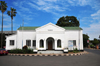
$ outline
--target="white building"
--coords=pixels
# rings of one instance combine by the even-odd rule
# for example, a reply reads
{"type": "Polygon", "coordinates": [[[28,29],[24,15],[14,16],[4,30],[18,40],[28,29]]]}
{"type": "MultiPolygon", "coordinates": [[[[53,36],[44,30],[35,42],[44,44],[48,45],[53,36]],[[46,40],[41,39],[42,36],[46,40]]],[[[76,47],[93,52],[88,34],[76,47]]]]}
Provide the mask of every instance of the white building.
{"type": "Polygon", "coordinates": [[[51,23],[49,23],[45,25],[40,27],[22,27],[18,28],[17,33],[17,34],[9,36],[6,37],[6,49],[8,50],[15,49],[17,48],[22,49],[22,47],[26,45],[30,48],[35,50],[33,51],[38,51],[36,52],[44,50],[46,51],[49,50],[54,50],[52,51],[59,50],[63,50],[64,52],[68,51],[65,49],[72,50],[76,48],[79,50],[83,50],[83,36],[82,32],[83,30],[79,27],[60,27],[51,23]]]}

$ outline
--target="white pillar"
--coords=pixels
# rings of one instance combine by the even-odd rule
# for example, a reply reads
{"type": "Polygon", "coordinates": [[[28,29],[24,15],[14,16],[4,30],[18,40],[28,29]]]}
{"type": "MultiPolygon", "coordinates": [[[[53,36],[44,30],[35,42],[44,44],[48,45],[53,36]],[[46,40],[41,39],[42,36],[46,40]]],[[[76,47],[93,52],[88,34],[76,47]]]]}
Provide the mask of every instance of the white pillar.
{"type": "Polygon", "coordinates": [[[33,50],[32,44],[33,46],[33,41],[31,39],[31,47],[33,50]]]}
{"type": "Polygon", "coordinates": [[[46,39],[44,39],[44,48],[46,51],[46,39]]]}
{"type": "Polygon", "coordinates": [[[36,40],[36,48],[38,51],[39,47],[39,40],[36,40]]]}
{"type": "Polygon", "coordinates": [[[56,51],[57,47],[57,39],[55,39],[55,48],[54,48],[56,51]]]}

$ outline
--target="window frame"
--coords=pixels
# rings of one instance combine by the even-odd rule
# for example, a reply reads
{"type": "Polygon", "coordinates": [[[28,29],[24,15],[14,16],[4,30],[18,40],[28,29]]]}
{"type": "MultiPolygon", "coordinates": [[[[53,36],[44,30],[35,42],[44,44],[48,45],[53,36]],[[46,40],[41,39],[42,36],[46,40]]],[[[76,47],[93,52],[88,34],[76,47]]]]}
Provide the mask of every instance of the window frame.
{"type": "Polygon", "coordinates": [[[42,38],[40,41],[40,48],[44,48],[44,40],[42,38]]]}
{"type": "Polygon", "coordinates": [[[33,45],[31,46],[36,47],[36,40],[33,40],[33,45]]]}
{"type": "Polygon", "coordinates": [[[14,46],[15,42],[15,40],[11,40],[10,41],[10,46],[14,46]],[[13,43],[11,42],[13,41],[13,43]]]}
{"type": "Polygon", "coordinates": [[[73,46],[76,46],[76,40],[73,40],[73,46]],[[74,43],[75,43],[75,44],[74,45],[74,43]]]}
{"type": "Polygon", "coordinates": [[[26,45],[30,47],[31,45],[31,40],[26,40],[26,45]],[[27,41],[30,41],[30,44],[27,44],[27,41]]]}
{"type": "Polygon", "coordinates": [[[57,48],[61,48],[62,47],[61,44],[61,40],[59,38],[57,41],[57,48]]]}

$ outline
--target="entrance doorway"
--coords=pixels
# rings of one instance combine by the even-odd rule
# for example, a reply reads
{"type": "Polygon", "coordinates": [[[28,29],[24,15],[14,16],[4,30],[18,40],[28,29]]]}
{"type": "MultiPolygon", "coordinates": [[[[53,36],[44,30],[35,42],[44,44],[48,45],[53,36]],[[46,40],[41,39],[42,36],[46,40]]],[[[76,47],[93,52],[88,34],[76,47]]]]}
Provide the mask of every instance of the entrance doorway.
{"type": "Polygon", "coordinates": [[[48,50],[52,50],[52,41],[50,41],[52,40],[48,41],[48,50]]]}
{"type": "Polygon", "coordinates": [[[47,50],[53,50],[54,46],[54,39],[51,37],[49,37],[49,39],[48,37],[46,41],[47,45],[46,43],[47,47],[47,50]]]}

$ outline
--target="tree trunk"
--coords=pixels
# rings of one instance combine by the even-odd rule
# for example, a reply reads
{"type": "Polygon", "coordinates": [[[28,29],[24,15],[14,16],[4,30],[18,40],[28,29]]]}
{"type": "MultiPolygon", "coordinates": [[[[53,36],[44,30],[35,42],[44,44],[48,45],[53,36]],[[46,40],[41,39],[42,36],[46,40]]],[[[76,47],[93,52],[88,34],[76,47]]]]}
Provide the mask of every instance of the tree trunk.
{"type": "Polygon", "coordinates": [[[1,34],[1,47],[2,49],[3,37],[3,11],[2,14],[2,23],[1,34]]]}
{"type": "Polygon", "coordinates": [[[13,19],[11,17],[11,32],[13,35],[13,19]]]}

